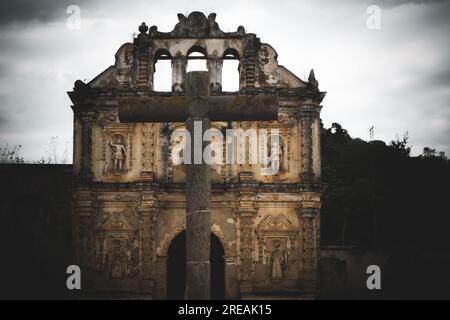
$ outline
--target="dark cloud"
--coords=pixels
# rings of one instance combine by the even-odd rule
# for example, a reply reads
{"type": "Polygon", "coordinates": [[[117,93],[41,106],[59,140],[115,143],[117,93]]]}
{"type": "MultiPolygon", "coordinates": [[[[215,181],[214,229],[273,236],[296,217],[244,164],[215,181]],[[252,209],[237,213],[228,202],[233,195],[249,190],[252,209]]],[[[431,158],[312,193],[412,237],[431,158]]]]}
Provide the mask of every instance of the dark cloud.
{"type": "Polygon", "coordinates": [[[300,76],[307,75],[310,68],[315,68],[323,89],[330,92],[324,104],[323,115],[327,125],[338,120],[355,136],[368,138],[367,129],[374,125],[380,138],[387,141],[409,130],[417,153],[425,146],[446,150],[450,155],[450,108],[448,89],[450,85],[450,41],[447,34],[450,21],[450,0],[431,1],[345,0],[332,2],[328,0],[283,1],[278,10],[271,4],[256,1],[211,3],[206,0],[178,1],[134,0],[132,4],[117,0],[15,0],[0,0],[0,145],[5,142],[24,145],[24,155],[29,159],[38,159],[48,143],[49,136],[57,135],[70,139],[72,132],[70,102],[65,92],[71,88],[75,79],[90,79],[114,61],[114,51],[124,42],[129,40],[141,20],[157,25],[163,30],[171,30],[176,22],[176,13],[197,10],[217,12],[219,24],[226,30],[226,22],[232,28],[239,24],[247,23],[248,30],[255,31],[280,52],[280,62],[300,76]],[[73,4],[80,6],[82,18],[87,20],[82,30],[71,31],[55,21],[62,22],[67,18],[66,7],[73,4]],[[372,4],[382,7],[382,29],[376,32],[366,31],[366,7],[372,4]],[[303,41],[293,42],[289,36],[279,35],[287,26],[298,31],[303,41]],[[236,6],[241,10],[230,13],[236,6]],[[299,12],[304,15],[299,20],[299,12]]]}
{"type": "Polygon", "coordinates": [[[16,22],[19,23],[26,23],[32,21],[40,21],[45,22],[57,19],[66,15],[66,10],[69,5],[83,5],[89,2],[85,0],[57,0],[59,1],[52,0],[2,0],[0,3],[0,25],[5,25],[16,22]]]}
{"type": "Polygon", "coordinates": [[[450,66],[447,65],[442,67],[443,68],[429,75],[428,76],[425,80],[430,87],[437,87],[450,88],[450,66]]]}
{"type": "MultiPolygon", "coordinates": [[[[424,17],[426,23],[430,25],[434,25],[438,26],[441,25],[450,25],[450,0],[446,1],[442,1],[440,5],[436,5],[431,7],[431,10],[428,10],[426,15],[424,17]]],[[[444,30],[448,33],[448,29],[444,30]]]]}
{"type": "Polygon", "coordinates": [[[376,0],[372,1],[369,1],[374,4],[379,4],[385,7],[395,7],[407,4],[425,5],[428,4],[445,3],[449,3],[450,1],[450,0],[376,0]]]}

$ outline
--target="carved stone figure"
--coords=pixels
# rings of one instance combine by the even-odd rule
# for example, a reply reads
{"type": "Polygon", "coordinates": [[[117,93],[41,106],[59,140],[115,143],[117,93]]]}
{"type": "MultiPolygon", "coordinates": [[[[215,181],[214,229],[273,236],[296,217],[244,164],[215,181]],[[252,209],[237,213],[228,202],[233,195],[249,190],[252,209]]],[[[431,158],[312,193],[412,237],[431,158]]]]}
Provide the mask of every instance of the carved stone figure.
{"type": "Polygon", "coordinates": [[[124,277],[125,269],[125,264],[122,245],[122,241],[118,240],[114,240],[113,243],[112,251],[111,256],[110,273],[110,277],[113,279],[120,279],[124,277]]]}
{"type": "Polygon", "coordinates": [[[112,157],[114,164],[114,170],[118,171],[122,170],[124,166],[124,162],[126,155],[126,149],[124,145],[122,143],[122,137],[119,135],[117,138],[116,143],[113,142],[113,139],[110,140],[110,145],[113,151],[112,153],[112,157]]]}
{"type": "Polygon", "coordinates": [[[274,248],[270,256],[270,262],[271,272],[270,274],[272,279],[281,279],[285,277],[285,274],[288,260],[288,256],[287,252],[283,249],[279,248],[281,244],[279,240],[274,240],[272,244],[274,248]]]}
{"type": "Polygon", "coordinates": [[[270,152],[270,156],[268,166],[273,170],[279,174],[285,173],[287,171],[287,167],[285,159],[285,145],[281,137],[277,138],[279,139],[278,143],[277,143],[272,146],[270,142],[268,144],[268,149],[270,152]]]}

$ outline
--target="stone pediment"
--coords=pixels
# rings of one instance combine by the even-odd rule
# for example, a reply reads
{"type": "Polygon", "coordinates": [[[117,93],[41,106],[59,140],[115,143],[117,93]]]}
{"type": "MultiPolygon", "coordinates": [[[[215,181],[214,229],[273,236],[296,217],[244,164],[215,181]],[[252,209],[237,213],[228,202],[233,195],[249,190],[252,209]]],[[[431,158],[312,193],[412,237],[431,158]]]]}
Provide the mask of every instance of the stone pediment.
{"type": "Polygon", "coordinates": [[[296,229],[290,221],[283,215],[275,216],[269,215],[261,221],[258,225],[256,230],[258,234],[264,235],[265,234],[294,234],[297,232],[296,229]]]}
{"type": "Polygon", "coordinates": [[[113,212],[109,214],[104,215],[102,221],[99,221],[98,226],[98,231],[110,231],[131,232],[135,232],[138,228],[138,218],[134,212],[134,211],[130,209],[126,209],[125,211],[121,213],[117,212],[113,212]]]}

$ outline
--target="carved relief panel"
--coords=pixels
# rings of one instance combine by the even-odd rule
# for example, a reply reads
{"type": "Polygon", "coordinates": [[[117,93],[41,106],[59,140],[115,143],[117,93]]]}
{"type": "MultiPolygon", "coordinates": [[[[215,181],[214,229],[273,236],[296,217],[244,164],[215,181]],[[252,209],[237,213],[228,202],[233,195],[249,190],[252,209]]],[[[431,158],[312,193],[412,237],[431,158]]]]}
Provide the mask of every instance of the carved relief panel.
{"type": "Polygon", "coordinates": [[[257,258],[255,264],[255,274],[256,286],[263,289],[278,290],[295,288],[295,281],[291,280],[298,278],[298,257],[294,248],[298,247],[298,229],[283,213],[268,214],[256,225],[257,258]]]}
{"type": "Polygon", "coordinates": [[[126,209],[122,212],[110,211],[104,211],[98,214],[96,221],[95,260],[95,269],[100,273],[107,276],[110,279],[118,279],[133,278],[139,275],[140,271],[140,253],[139,228],[139,219],[137,213],[131,209],[126,209]]]}

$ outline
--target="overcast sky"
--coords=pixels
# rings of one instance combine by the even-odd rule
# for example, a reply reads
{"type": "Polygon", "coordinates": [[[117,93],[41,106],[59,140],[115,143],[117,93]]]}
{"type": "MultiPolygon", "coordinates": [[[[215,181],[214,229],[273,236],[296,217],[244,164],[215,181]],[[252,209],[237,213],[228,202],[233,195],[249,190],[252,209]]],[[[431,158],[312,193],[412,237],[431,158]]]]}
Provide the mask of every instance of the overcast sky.
{"type": "Polygon", "coordinates": [[[194,11],[217,12],[216,20],[223,31],[235,31],[238,25],[243,25],[247,32],[257,33],[262,42],[271,44],[278,53],[279,62],[304,80],[313,67],[321,89],[328,92],[323,104],[322,117],[326,126],[338,121],[354,136],[369,140],[369,127],[374,126],[375,139],[390,141],[408,131],[414,154],[419,154],[425,145],[450,153],[450,1],[327,0],[259,1],[188,1],[99,1],[1,0],[0,5],[0,146],[21,144],[23,157],[29,161],[37,160],[46,154],[51,136],[58,136],[62,147],[72,148],[72,113],[66,92],[72,89],[75,80],[80,79],[88,81],[114,63],[114,54],[122,43],[129,42],[143,20],[150,26],[157,25],[160,31],[171,31],[178,20],[176,14],[194,11]],[[381,9],[381,27],[378,31],[367,28],[368,5],[378,5],[381,9]],[[81,8],[81,28],[73,30],[67,27],[67,7],[73,4],[81,8]]]}

